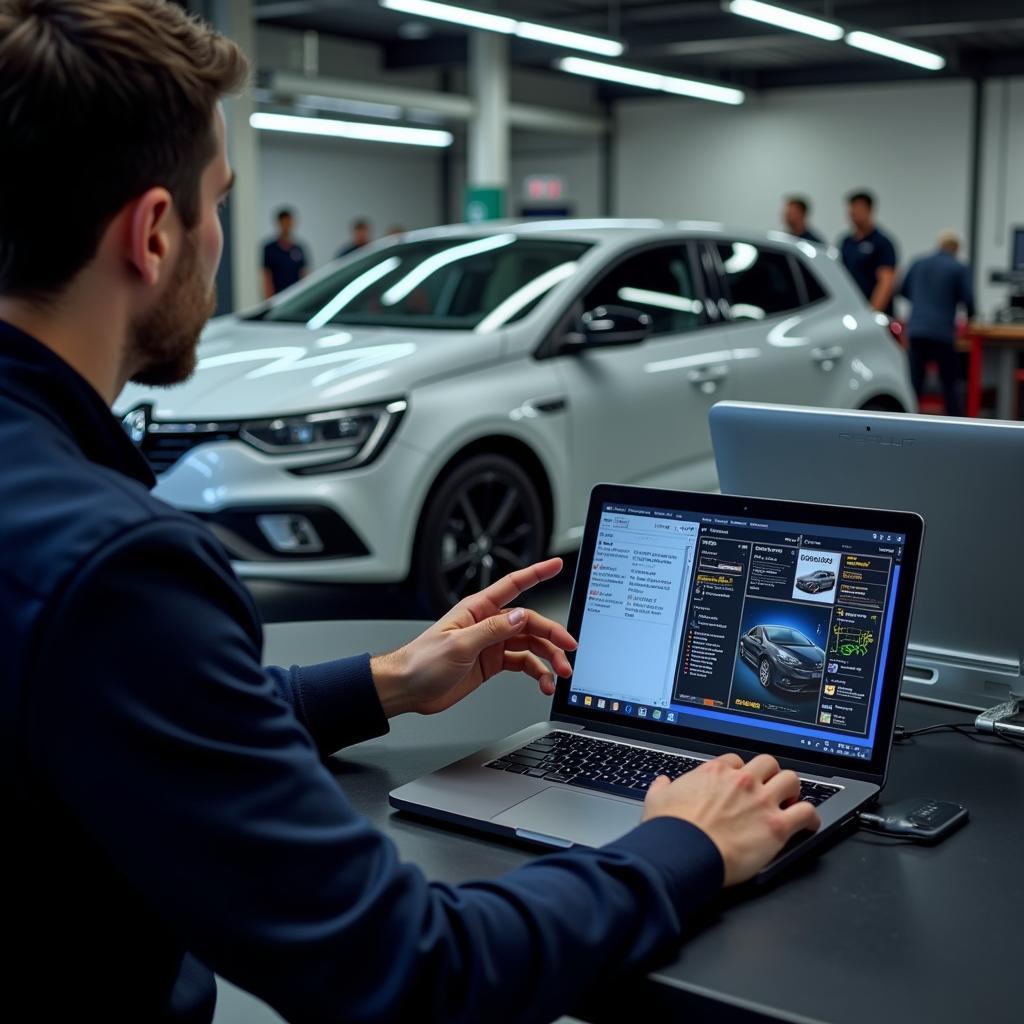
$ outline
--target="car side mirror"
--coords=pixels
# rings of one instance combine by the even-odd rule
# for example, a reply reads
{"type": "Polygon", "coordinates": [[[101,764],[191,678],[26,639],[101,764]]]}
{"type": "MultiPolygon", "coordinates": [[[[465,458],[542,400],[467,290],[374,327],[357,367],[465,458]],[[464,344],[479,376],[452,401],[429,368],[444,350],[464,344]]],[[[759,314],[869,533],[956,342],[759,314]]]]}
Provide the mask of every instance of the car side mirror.
{"type": "Polygon", "coordinates": [[[653,323],[651,315],[632,308],[614,305],[598,306],[579,317],[575,329],[567,334],[562,345],[562,351],[577,352],[593,348],[627,345],[640,343],[649,336],[653,323]]]}

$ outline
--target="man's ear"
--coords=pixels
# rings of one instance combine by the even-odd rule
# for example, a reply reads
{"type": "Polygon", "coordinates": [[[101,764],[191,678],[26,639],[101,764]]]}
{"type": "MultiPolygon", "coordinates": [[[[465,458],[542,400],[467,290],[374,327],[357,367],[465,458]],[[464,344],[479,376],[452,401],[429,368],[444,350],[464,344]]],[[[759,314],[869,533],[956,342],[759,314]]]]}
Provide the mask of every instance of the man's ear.
{"type": "Polygon", "coordinates": [[[137,272],[142,283],[146,285],[156,285],[167,271],[177,226],[173,200],[167,189],[155,186],[136,199],[126,211],[127,247],[125,254],[129,264],[137,272]]]}

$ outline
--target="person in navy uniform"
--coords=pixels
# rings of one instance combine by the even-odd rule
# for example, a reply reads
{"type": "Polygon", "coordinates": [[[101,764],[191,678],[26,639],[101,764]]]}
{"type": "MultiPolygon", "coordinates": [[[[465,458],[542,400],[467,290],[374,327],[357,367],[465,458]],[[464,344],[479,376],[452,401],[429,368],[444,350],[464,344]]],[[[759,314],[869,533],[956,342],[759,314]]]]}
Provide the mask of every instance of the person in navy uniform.
{"type": "Polygon", "coordinates": [[[843,263],[862,293],[876,311],[891,315],[897,262],[896,248],[892,240],[877,228],[874,219],[874,197],[865,190],[848,195],[848,216],[853,230],[842,239],[840,245],[843,263]]]}
{"type": "Polygon", "coordinates": [[[969,268],[956,257],[961,243],[955,231],[944,231],[939,236],[937,249],[929,255],[920,257],[913,262],[900,284],[899,293],[911,302],[912,310],[907,326],[912,384],[919,399],[922,395],[927,364],[932,360],[936,363],[944,392],[947,416],[962,415],[958,389],[959,377],[959,359],[955,345],[957,312],[962,307],[969,319],[975,315],[973,285],[969,268]]]}
{"type": "Polygon", "coordinates": [[[335,258],[342,258],[368,245],[372,240],[370,220],[360,216],[351,223],[351,238],[349,242],[339,248],[335,258]]]}
{"type": "Polygon", "coordinates": [[[281,208],[275,215],[278,228],[278,235],[264,246],[263,257],[263,279],[264,297],[268,298],[294,284],[306,275],[308,263],[304,247],[292,237],[296,217],[290,208],[281,208]]]}
{"type": "Polygon", "coordinates": [[[787,198],[783,210],[783,219],[787,232],[792,235],[815,244],[822,244],[824,239],[807,225],[810,211],[810,203],[805,197],[793,195],[787,198]]]}

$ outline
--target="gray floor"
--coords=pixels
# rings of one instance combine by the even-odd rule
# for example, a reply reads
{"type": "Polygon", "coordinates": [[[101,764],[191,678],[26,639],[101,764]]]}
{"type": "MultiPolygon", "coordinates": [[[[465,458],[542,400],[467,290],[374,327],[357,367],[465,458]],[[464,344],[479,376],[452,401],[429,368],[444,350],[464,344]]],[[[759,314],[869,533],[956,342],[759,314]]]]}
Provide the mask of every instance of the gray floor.
{"type": "MultiPolygon", "coordinates": [[[[352,589],[332,588],[291,588],[269,583],[254,583],[251,588],[267,621],[310,620],[328,618],[356,618],[374,614],[384,617],[400,610],[394,593],[384,590],[375,591],[369,598],[374,609],[368,613],[366,595],[352,589]]],[[[214,1024],[275,1024],[283,1019],[262,1002],[219,977],[218,982],[218,1000],[214,1024]]],[[[530,593],[517,603],[564,623],[568,608],[575,563],[569,562],[560,578],[530,593]]],[[[562,1018],[557,1024],[572,1024],[571,1018],[562,1018]]]]}

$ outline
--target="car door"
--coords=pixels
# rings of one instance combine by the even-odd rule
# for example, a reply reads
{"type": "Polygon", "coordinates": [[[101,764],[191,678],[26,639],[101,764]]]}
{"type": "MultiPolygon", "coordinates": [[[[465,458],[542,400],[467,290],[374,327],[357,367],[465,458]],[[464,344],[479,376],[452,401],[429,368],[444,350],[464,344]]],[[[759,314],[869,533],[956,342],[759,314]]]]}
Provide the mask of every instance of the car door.
{"type": "Polygon", "coordinates": [[[570,429],[570,452],[575,500],[582,511],[590,488],[598,481],[703,489],[714,486],[715,478],[707,420],[711,403],[731,395],[723,362],[723,337],[717,309],[708,307],[697,266],[695,246],[683,239],[637,249],[617,257],[585,285],[557,328],[549,349],[567,398],[570,429]],[[651,332],[644,342],[572,352],[559,349],[559,336],[571,331],[582,313],[609,306],[628,307],[651,317],[651,332]]]}
{"type": "Polygon", "coordinates": [[[707,242],[703,257],[708,279],[717,279],[719,290],[716,303],[722,316],[729,321],[728,334],[735,391],[745,400],[787,404],[823,404],[834,373],[846,354],[839,344],[822,345],[820,333],[811,329],[806,312],[812,301],[825,297],[821,288],[791,253],[746,240],[707,242]]]}

